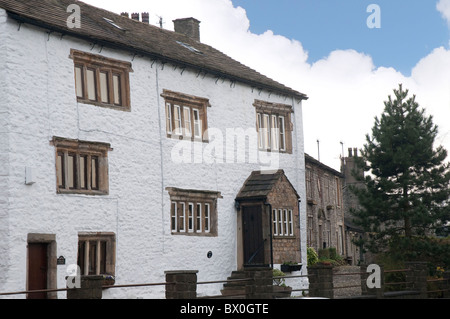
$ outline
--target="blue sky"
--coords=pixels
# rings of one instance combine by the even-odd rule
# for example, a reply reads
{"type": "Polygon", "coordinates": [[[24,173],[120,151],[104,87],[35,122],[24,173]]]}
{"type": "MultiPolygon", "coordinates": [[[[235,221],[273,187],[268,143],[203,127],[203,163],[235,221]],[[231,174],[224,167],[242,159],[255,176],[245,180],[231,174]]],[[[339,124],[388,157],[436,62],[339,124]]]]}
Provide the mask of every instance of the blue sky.
{"type": "Polygon", "coordinates": [[[339,49],[343,50],[353,49],[371,56],[375,66],[393,67],[405,75],[410,75],[411,70],[421,58],[427,55],[435,48],[441,46],[448,47],[449,31],[446,23],[436,9],[436,2],[428,0],[296,0],[233,0],[233,4],[244,8],[250,21],[250,31],[257,34],[263,33],[268,29],[277,34],[300,41],[308,54],[308,62],[312,63],[327,56],[334,50],[339,49]],[[366,21],[372,12],[367,13],[367,7],[371,4],[378,4],[381,14],[381,28],[368,28],[366,21]]]}

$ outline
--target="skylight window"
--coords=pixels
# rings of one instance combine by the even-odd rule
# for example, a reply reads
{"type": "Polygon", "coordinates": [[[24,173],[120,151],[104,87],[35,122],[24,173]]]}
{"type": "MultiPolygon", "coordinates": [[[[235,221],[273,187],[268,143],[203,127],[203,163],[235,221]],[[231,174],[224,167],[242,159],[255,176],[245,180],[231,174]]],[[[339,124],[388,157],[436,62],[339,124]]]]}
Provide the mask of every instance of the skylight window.
{"type": "Polygon", "coordinates": [[[202,52],[188,44],[184,43],[180,41],[176,41],[178,44],[186,48],[192,52],[199,54],[203,54],[202,52]]]}
{"type": "Polygon", "coordinates": [[[125,31],[125,29],[116,24],[113,20],[103,17],[104,20],[108,23],[116,28],[121,30],[124,31],[125,31]]]}

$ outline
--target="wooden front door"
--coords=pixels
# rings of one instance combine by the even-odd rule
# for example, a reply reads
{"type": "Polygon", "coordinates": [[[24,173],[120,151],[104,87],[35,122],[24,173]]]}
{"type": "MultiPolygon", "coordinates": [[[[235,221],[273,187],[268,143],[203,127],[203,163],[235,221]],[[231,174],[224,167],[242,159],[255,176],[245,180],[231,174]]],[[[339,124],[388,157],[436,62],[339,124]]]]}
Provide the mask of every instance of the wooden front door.
{"type": "MultiPolygon", "coordinates": [[[[28,243],[28,290],[38,290],[47,289],[48,264],[48,244],[44,243],[28,243]]],[[[27,296],[28,299],[47,299],[47,292],[40,292],[38,293],[29,293],[27,296]]]]}
{"type": "Polygon", "coordinates": [[[265,260],[264,255],[264,244],[262,224],[262,209],[260,205],[255,206],[244,206],[242,218],[243,222],[243,246],[244,262],[244,266],[250,266],[263,265],[265,260]]]}

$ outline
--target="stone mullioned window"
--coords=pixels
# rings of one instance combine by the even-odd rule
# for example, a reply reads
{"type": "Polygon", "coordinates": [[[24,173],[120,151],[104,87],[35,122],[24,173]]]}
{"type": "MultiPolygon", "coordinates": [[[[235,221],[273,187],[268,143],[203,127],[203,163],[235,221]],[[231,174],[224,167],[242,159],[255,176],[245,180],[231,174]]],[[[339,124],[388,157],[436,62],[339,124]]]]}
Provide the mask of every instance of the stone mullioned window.
{"type": "Polygon", "coordinates": [[[165,99],[166,129],[167,137],[172,138],[184,139],[196,141],[208,142],[207,130],[208,126],[207,121],[207,109],[210,105],[208,99],[171,91],[167,90],[163,90],[163,94],[160,95],[165,99]]]}
{"type": "Polygon", "coordinates": [[[132,72],[131,63],[117,60],[72,49],[70,56],[74,62],[75,85],[77,101],[83,103],[129,111],[131,107],[130,98],[130,88],[129,73],[132,72]]]}
{"type": "Polygon", "coordinates": [[[84,141],[54,137],[51,143],[55,146],[56,176],[56,186],[58,194],[66,194],[68,193],[94,195],[107,195],[109,192],[108,169],[108,151],[111,150],[109,144],[105,143],[84,141]]]}
{"type": "Polygon", "coordinates": [[[259,150],[264,151],[287,153],[292,154],[292,128],[291,120],[292,106],[283,104],[266,102],[265,101],[255,100],[253,105],[256,110],[256,126],[258,134],[258,142],[259,150]]]}
{"type": "Polygon", "coordinates": [[[210,236],[214,237],[218,235],[217,222],[218,217],[217,208],[217,199],[222,197],[220,192],[210,191],[181,189],[169,187],[165,189],[169,192],[171,202],[170,209],[170,216],[171,234],[176,235],[205,236],[210,236]]]}

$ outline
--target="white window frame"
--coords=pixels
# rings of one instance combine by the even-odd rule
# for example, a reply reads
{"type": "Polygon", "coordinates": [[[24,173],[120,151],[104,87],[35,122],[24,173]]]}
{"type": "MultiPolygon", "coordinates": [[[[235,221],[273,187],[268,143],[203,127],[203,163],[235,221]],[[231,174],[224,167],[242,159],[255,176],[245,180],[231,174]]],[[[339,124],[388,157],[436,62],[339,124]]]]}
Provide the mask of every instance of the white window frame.
{"type": "Polygon", "coordinates": [[[174,125],[175,123],[174,131],[173,131],[175,135],[182,135],[183,130],[181,108],[180,106],[175,104],[174,107],[174,125]]]}
{"type": "Polygon", "coordinates": [[[277,236],[278,234],[278,214],[276,209],[273,209],[272,214],[274,215],[272,216],[273,222],[273,235],[277,236]]]}
{"type": "Polygon", "coordinates": [[[194,203],[189,202],[188,205],[188,232],[194,232],[195,227],[194,224],[195,220],[194,219],[194,203]]]}
{"type": "Polygon", "coordinates": [[[171,230],[172,232],[176,232],[178,231],[177,226],[178,222],[177,206],[177,202],[173,201],[171,203],[171,211],[172,209],[171,216],[171,230]]]}
{"type": "Polygon", "coordinates": [[[283,216],[282,209],[279,209],[278,212],[279,216],[278,217],[279,229],[278,234],[279,236],[283,236],[283,216]]]}
{"type": "Polygon", "coordinates": [[[166,103],[166,131],[168,134],[172,134],[173,133],[172,122],[172,107],[170,103],[166,103]]]}
{"type": "Polygon", "coordinates": [[[267,114],[263,114],[263,148],[264,150],[268,150],[269,149],[271,144],[270,127],[270,116],[267,114]]]}
{"type": "Polygon", "coordinates": [[[259,149],[264,149],[263,144],[264,146],[263,139],[263,130],[262,115],[261,113],[257,113],[257,121],[259,137],[258,139],[259,141],[259,149]]]}
{"type": "Polygon", "coordinates": [[[288,225],[289,235],[292,236],[294,235],[294,231],[293,216],[293,212],[290,208],[288,211],[289,222],[288,225]]]}
{"type": "Polygon", "coordinates": [[[280,137],[278,126],[278,119],[277,115],[271,115],[271,149],[277,151],[279,150],[279,143],[280,137]]]}
{"type": "Polygon", "coordinates": [[[189,107],[183,106],[183,114],[184,124],[183,128],[184,132],[184,136],[189,137],[193,136],[192,135],[191,128],[192,130],[191,121],[191,108],[189,107]]]}
{"type": "Polygon", "coordinates": [[[84,71],[83,66],[79,65],[75,65],[75,78],[76,94],[77,98],[83,98],[84,96],[84,89],[83,85],[84,81],[84,71]]]}
{"type": "Polygon", "coordinates": [[[287,209],[285,209],[283,210],[284,228],[284,232],[283,232],[285,236],[289,236],[289,232],[288,223],[289,223],[288,216],[289,218],[287,209]]]}
{"type": "Polygon", "coordinates": [[[285,124],[285,117],[280,115],[279,117],[278,115],[278,120],[280,125],[278,125],[279,145],[279,150],[282,151],[286,151],[286,134],[285,129],[286,131],[285,124]]]}
{"type": "Polygon", "coordinates": [[[205,218],[205,233],[209,233],[211,230],[211,212],[210,208],[211,208],[209,203],[205,203],[204,206],[205,204],[204,220],[205,218]]]}
{"type": "Polygon", "coordinates": [[[180,222],[179,228],[179,232],[183,233],[186,232],[186,208],[185,210],[186,205],[184,202],[180,202],[180,205],[182,209],[181,213],[179,214],[180,222]]]}
{"type": "Polygon", "coordinates": [[[194,130],[193,134],[195,139],[196,138],[202,138],[202,126],[199,109],[193,108],[192,110],[193,112],[194,130]],[[198,134],[196,132],[197,130],[198,134]]]}
{"type": "Polygon", "coordinates": [[[196,231],[197,233],[201,233],[202,231],[202,217],[203,219],[202,212],[202,205],[201,203],[197,203],[196,206],[196,214],[195,218],[196,222],[196,231]]]}

